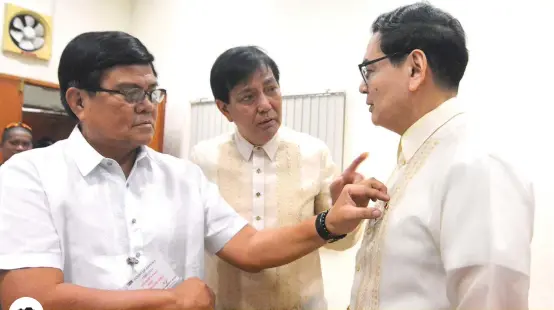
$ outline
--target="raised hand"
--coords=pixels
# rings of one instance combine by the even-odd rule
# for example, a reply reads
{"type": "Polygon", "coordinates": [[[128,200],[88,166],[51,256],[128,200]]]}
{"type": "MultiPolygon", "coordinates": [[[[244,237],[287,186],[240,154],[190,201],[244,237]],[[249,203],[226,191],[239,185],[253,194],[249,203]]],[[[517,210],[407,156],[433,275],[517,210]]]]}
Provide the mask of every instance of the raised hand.
{"type": "Polygon", "coordinates": [[[350,184],[354,184],[363,181],[364,178],[362,174],[361,174],[356,171],[361,163],[368,157],[368,153],[362,153],[346,168],[340,176],[336,178],[330,186],[330,191],[332,199],[332,204],[334,205],[340,194],[345,185],[350,184]]]}
{"type": "Polygon", "coordinates": [[[368,207],[369,201],[374,201],[379,200],[388,202],[390,198],[387,192],[386,186],[378,180],[372,178],[353,184],[348,184],[343,187],[342,191],[337,200],[329,212],[326,218],[326,226],[330,233],[337,235],[347,234],[353,231],[360,223],[364,219],[373,219],[381,217],[381,211],[377,209],[368,207]]]}

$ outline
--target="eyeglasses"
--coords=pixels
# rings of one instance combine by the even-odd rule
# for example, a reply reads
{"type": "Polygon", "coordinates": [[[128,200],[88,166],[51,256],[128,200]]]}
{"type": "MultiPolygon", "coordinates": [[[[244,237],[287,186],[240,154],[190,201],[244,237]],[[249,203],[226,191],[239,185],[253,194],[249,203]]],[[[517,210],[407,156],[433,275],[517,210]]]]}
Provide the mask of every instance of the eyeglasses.
{"type": "Polygon", "coordinates": [[[142,89],[138,88],[134,88],[121,90],[112,90],[100,88],[94,89],[86,89],[93,92],[103,92],[122,95],[127,102],[135,104],[143,102],[147,98],[152,103],[157,105],[163,102],[166,96],[166,89],[157,89],[150,91],[146,91],[142,89]]]}
{"type": "Polygon", "coordinates": [[[13,122],[9,124],[4,128],[7,129],[18,127],[21,127],[28,130],[32,132],[32,128],[28,125],[22,122],[13,122]]]}
{"type": "Polygon", "coordinates": [[[391,57],[403,54],[407,54],[402,52],[401,52],[398,52],[380,57],[376,59],[363,61],[362,63],[358,65],[359,70],[362,76],[365,83],[367,84],[368,82],[369,76],[367,68],[370,65],[378,62],[391,57]]]}

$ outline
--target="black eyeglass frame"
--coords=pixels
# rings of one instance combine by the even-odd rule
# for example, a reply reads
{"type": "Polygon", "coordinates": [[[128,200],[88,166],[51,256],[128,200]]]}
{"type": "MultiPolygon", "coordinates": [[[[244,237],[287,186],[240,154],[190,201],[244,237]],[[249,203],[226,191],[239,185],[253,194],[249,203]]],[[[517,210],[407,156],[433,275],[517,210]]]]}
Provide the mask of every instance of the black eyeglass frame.
{"type": "Polygon", "coordinates": [[[371,60],[365,60],[360,64],[358,66],[360,72],[364,81],[366,84],[368,83],[367,76],[364,72],[365,69],[370,65],[389,58],[400,55],[407,54],[406,52],[398,52],[390,54],[371,60]]]}
{"type": "Polygon", "coordinates": [[[88,88],[84,90],[92,92],[102,92],[122,95],[127,103],[135,104],[143,102],[146,97],[149,101],[155,105],[157,105],[163,102],[167,95],[166,89],[160,88],[155,89],[150,91],[146,91],[142,89],[138,88],[133,88],[133,90],[139,90],[143,93],[137,98],[130,98],[134,95],[124,91],[118,90],[113,90],[101,88],[94,88],[88,89],[88,88]],[[156,91],[161,91],[162,99],[158,102],[152,101],[152,96],[156,91]]]}

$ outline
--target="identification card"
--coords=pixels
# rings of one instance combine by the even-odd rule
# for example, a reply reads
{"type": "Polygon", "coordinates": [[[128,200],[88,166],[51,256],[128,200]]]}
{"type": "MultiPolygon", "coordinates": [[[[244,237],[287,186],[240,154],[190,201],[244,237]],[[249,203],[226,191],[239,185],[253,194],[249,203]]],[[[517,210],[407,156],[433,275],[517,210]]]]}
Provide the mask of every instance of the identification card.
{"type": "Polygon", "coordinates": [[[125,285],[124,290],[160,289],[169,289],[174,287],[183,281],[179,276],[177,276],[167,262],[159,256],[153,256],[146,266],[139,272],[125,285]]]}

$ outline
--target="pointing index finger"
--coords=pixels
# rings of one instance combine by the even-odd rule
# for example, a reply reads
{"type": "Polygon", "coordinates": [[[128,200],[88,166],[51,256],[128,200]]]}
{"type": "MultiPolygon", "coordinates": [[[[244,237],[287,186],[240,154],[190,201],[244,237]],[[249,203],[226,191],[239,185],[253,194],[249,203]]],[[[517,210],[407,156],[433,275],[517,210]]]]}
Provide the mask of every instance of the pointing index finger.
{"type": "Polygon", "coordinates": [[[368,155],[368,152],[361,153],[344,171],[345,174],[348,174],[355,173],[360,164],[367,159],[368,155]]]}

